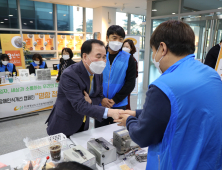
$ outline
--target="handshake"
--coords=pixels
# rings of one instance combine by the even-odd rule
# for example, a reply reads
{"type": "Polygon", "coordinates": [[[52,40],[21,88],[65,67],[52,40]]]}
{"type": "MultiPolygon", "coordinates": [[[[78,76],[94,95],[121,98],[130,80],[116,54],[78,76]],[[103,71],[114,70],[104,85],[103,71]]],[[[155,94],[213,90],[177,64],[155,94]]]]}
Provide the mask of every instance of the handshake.
{"type": "MultiPolygon", "coordinates": [[[[129,116],[131,116],[135,117],[136,115],[136,111],[126,110],[125,111],[120,109],[111,109],[115,103],[112,99],[104,98],[101,103],[103,107],[109,108],[108,111],[107,117],[111,117],[115,120],[113,121],[119,123],[118,126],[126,126],[126,121],[129,116]]],[[[84,90],[84,95],[85,99],[88,103],[92,104],[92,101],[89,96],[88,93],[87,94],[84,90]]]]}
{"type": "Polygon", "coordinates": [[[108,115],[106,116],[111,117],[115,120],[113,121],[119,123],[118,126],[126,126],[126,122],[128,117],[131,116],[135,117],[136,115],[136,111],[127,110],[123,111],[125,110],[115,109],[109,109],[108,111],[108,115]]]}

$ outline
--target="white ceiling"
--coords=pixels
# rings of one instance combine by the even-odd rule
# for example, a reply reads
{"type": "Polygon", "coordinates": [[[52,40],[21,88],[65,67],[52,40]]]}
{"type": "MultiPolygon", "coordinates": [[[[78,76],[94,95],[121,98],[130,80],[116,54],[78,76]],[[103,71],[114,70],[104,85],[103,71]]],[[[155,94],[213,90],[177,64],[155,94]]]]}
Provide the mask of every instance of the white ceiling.
{"type": "Polygon", "coordinates": [[[134,14],[146,15],[147,1],[145,0],[67,0],[63,1],[59,0],[34,0],[37,1],[51,3],[57,4],[61,4],[66,5],[75,6],[79,5],[81,7],[95,8],[103,6],[108,7],[112,7],[117,9],[117,12],[133,13],[134,14]],[[124,3],[125,9],[122,11],[120,10],[123,6],[124,3]],[[135,8],[135,7],[139,7],[140,8],[135,8]]]}
{"type": "MultiPolygon", "coordinates": [[[[33,0],[36,1],[45,2],[50,3],[67,5],[74,6],[80,5],[78,6],[82,7],[95,8],[103,6],[108,7],[112,7],[117,9],[117,12],[133,13],[134,14],[146,15],[147,1],[153,1],[151,0],[33,0]],[[121,9],[123,6],[124,3],[125,8],[122,12],[121,9]],[[140,7],[138,8],[135,7],[140,7]]],[[[218,7],[222,7],[222,0],[183,0],[182,7],[188,8],[191,9],[202,10],[217,9],[218,7]]],[[[152,0],[155,1],[169,1],[167,0],[152,0]]]]}
{"type": "Polygon", "coordinates": [[[194,9],[194,11],[202,10],[217,9],[220,7],[222,7],[222,0],[184,0],[183,7],[187,8],[185,7],[187,7],[191,9],[194,9]]]}

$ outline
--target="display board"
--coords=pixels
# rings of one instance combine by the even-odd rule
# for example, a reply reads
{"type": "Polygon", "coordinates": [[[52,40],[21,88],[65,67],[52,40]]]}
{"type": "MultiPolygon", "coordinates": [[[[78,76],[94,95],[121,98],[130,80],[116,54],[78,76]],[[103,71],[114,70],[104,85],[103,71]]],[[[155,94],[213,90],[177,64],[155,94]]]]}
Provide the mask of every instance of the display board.
{"type": "Polygon", "coordinates": [[[81,47],[83,43],[83,35],[75,35],[75,49],[76,51],[80,51],[81,49],[81,47]]]}
{"type": "Polygon", "coordinates": [[[66,41],[66,35],[57,35],[58,45],[58,50],[61,50],[66,47],[66,43],[65,45],[66,41]]]}
{"type": "Polygon", "coordinates": [[[20,34],[0,34],[1,38],[2,54],[4,54],[4,53],[8,55],[10,59],[10,63],[13,63],[16,67],[16,69],[24,69],[25,67],[25,61],[23,53],[22,42],[22,40],[20,34]]]}
{"type": "Polygon", "coordinates": [[[75,45],[74,42],[74,36],[72,35],[66,35],[66,47],[72,49],[70,50],[74,50],[75,45]]]}
{"type": "Polygon", "coordinates": [[[39,81],[35,81],[25,82],[13,84],[1,84],[0,87],[0,118],[14,116],[27,113],[40,111],[45,110],[53,108],[52,107],[55,103],[57,97],[58,83],[55,83],[55,82],[54,78],[53,80],[39,81]]]}
{"type": "MultiPolygon", "coordinates": [[[[128,39],[132,40],[134,43],[136,49],[136,53],[133,55],[136,60],[137,60],[138,66],[138,71],[139,69],[139,58],[140,44],[140,36],[127,36],[126,35],[125,40],[128,39]]],[[[137,94],[138,92],[138,79],[137,77],[135,87],[131,94],[137,94]]]]}
{"type": "Polygon", "coordinates": [[[58,50],[60,50],[60,51],[64,48],[70,48],[71,50],[80,51],[81,49],[81,47],[83,43],[83,35],[81,34],[77,34],[73,35],[58,35],[58,50]]]}
{"type": "Polygon", "coordinates": [[[25,49],[31,51],[38,51],[51,50],[55,50],[54,45],[54,35],[35,34],[23,34],[23,42],[25,46],[25,49]]]}

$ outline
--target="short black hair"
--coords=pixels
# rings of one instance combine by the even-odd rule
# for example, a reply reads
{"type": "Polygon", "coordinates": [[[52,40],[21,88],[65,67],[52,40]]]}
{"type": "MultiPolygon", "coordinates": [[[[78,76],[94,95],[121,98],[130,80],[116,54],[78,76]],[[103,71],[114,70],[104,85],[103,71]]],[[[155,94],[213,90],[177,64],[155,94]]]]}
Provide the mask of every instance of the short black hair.
{"type": "Polygon", "coordinates": [[[61,162],[63,163],[59,163],[56,168],[52,168],[48,170],[92,170],[92,169],[84,165],[77,162],[61,162]]]}
{"type": "Polygon", "coordinates": [[[169,20],[160,24],[151,35],[150,44],[151,47],[155,47],[156,51],[157,50],[161,42],[164,42],[170,51],[177,56],[181,56],[186,55],[193,54],[195,50],[195,35],[191,27],[187,24],[181,21],[175,20],[169,20]]]}
{"type": "Polygon", "coordinates": [[[125,32],[123,28],[121,26],[117,25],[113,25],[109,27],[107,31],[107,36],[109,39],[109,36],[113,34],[117,34],[119,36],[123,38],[125,38],[125,32]]]}
{"type": "MultiPolygon", "coordinates": [[[[2,54],[0,58],[0,61],[3,61],[4,59],[8,59],[6,60],[10,61],[10,59],[8,55],[6,54],[2,54]]],[[[3,64],[1,63],[3,62],[0,62],[0,64],[1,68],[3,64]]]]}
{"type": "Polygon", "coordinates": [[[9,62],[10,59],[8,55],[6,54],[2,54],[0,58],[3,62],[4,59],[7,59],[9,62]]]}
{"type": "Polygon", "coordinates": [[[65,51],[69,53],[70,59],[73,57],[73,53],[71,49],[69,48],[64,48],[62,51],[62,56],[64,51],[65,51]]]}
{"type": "Polygon", "coordinates": [[[82,44],[81,51],[81,59],[83,57],[83,53],[89,54],[90,52],[91,54],[92,48],[92,44],[98,44],[105,47],[104,43],[102,41],[95,39],[91,39],[86,41],[82,44]]]}
{"type": "Polygon", "coordinates": [[[220,42],[221,44],[222,42],[222,38],[220,42]]]}
{"type": "Polygon", "coordinates": [[[41,55],[39,54],[34,54],[32,58],[33,62],[37,57],[40,61],[40,65],[42,65],[43,60],[41,55]]]}

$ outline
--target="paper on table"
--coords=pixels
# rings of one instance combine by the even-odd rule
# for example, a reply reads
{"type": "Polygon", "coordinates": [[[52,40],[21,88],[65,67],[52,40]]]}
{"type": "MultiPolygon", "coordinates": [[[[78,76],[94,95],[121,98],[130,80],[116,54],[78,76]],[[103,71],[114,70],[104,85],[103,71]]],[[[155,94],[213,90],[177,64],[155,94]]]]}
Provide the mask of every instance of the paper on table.
{"type": "Polygon", "coordinates": [[[29,72],[29,70],[27,69],[19,69],[19,75],[21,83],[23,81],[30,81],[29,72]]]}

